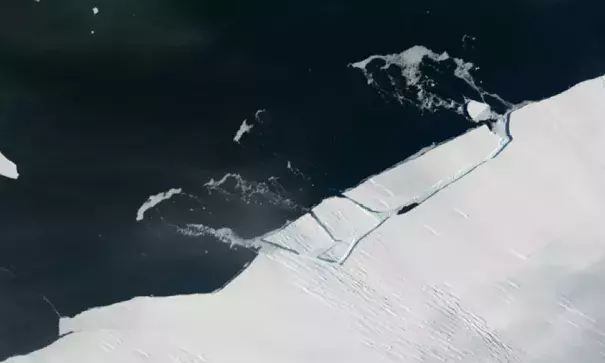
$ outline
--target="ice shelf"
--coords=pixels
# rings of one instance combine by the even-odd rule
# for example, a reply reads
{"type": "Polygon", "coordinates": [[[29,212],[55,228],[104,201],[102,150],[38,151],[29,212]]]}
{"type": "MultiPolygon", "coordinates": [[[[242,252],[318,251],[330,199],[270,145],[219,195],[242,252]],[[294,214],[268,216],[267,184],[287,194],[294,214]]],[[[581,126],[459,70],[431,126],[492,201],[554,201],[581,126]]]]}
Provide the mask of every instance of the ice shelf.
{"type": "MultiPolygon", "coordinates": [[[[215,294],[158,298],[146,297],[92,310],[60,321],[60,332],[68,334],[45,349],[8,360],[13,363],[126,362],[261,362],[265,363],[404,362],[568,363],[602,361],[605,341],[605,292],[605,187],[605,122],[604,88],[600,79],[586,81],[559,95],[514,111],[509,118],[514,141],[495,157],[406,213],[389,217],[364,238],[342,265],[330,264],[277,249],[271,254],[262,254],[236,279],[215,294]]],[[[412,178],[410,169],[392,169],[367,180],[365,192],[352,195],[364,205],[384,211],[405,204],[423,189],[441,181],[443,168],[454,172],[476,163],[476,150],[492,151],[499,141],[485,134],[444,145],[448,153],[433,149],[430,164],[424,161],[413,170],[421,179],[412,178]]]]}

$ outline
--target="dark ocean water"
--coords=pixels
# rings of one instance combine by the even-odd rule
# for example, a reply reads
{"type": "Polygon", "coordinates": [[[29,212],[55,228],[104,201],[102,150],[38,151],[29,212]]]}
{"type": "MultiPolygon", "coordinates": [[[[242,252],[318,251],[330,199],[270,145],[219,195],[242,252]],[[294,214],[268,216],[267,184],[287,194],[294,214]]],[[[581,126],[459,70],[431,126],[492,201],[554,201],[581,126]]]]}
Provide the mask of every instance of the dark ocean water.
{"type": "MultiPolygon", "coordinates": [[[[0,358],[33,351],[58,338],[58,314],[65,316],[139,296],[205,293],[221,288],[255,258],[255,251],[233,248],[210,237],[184,237],[173,226],[201,222],[214,228],[229,227],[243,237],[254,237],[278,227],[304,213],[306,209],[428,146],[455,136],[473,126],[467,119],[451,112],[423,112],[382,97],[368,83],[360,71],[346,66],[374,54],[398,53],[417,44],[464,59],[481,67],[472,74],[482,87],[514,103],[551,96],[580,81],[605,73],[605,34],[602,24],[605,2],[553,0],[483,1],[285,1],[212,1],[156,0],[42,1],[4,0],[0,5],[0,151],[19,166],[19,180],[0,179],[0,358]],[[228,173],[237,173],[247,182],[263,183],[276,197],[209,192],[204,184],[228,173]],[[135,222],[136,211],[149,195],[180,187],[186,192],[148,212],[144,221],[135,222]],[[244,118],[255,124],[238,145],[232,139],[244,118]],[[101,11],[93,17],[94,5],[101,11]]],[[[445,86],[472,97],[472,91],[458,81],[445,86]]]]}

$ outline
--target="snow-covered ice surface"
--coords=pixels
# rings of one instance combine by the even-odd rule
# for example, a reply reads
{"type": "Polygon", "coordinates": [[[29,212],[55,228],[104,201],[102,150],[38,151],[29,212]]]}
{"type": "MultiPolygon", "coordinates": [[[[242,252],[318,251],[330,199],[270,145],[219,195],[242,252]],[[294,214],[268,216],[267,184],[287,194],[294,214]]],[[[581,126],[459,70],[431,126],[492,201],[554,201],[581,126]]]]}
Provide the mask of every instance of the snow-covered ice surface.
{"type": "Polygon", "coordinates": [[[7,158],[0,152],[0,175],[13,179],[17,179],[19,176],[18,170],[16,164],[7,158]]]}
{"type": "MultiPolygon", "coordinates": [[[[596,362],[605,359],[605,296],[601,289],[605,281],[605,231],[601,225],[605,214],[605,172],[604,90],[600,78],[582,83],[559,95],[514,111],[509,118],[513,141],[495,157],[432,196],[406,214],[392,215],[360,241],[347,260],[341,265],[301,257],[279,248],[258,257],[242,274],[222,290],[212,294],[155,298],[147,297],[92,310],[61,320],[60,332],[69,333],[51,346],[23,357],[11,358],[8,362],[141,362],[145,361],[228,362],[496,362],[596,362]]],[[[401,174],[385,172],[394,186],[401,174]]],[[[339,220],[328,213],[326,220],[339,220]]]]}
{"type": "Polygon", "coordinates": [[[136,218],[137,221],[142,221],[146,212],[156,206],[160,203],[171,198],[175,195],[182,193],[182,188],[174,188],[164,192],[160,193],[156,195],[149,196],[149,197],[141,206],[138,210],[136,218]]]}

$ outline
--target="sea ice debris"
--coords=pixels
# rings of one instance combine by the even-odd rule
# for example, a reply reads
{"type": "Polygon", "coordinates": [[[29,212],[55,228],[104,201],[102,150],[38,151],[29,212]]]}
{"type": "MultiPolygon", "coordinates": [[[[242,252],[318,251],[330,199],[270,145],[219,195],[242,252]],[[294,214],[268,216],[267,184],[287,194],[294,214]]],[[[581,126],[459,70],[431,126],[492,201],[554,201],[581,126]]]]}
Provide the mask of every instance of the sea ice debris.
{"type": "Polygon", "coordinates": [[[254,126],[253,124],[249,124],[247,123],[247,119],[244,119],[235,135],[233,139],[234,142],[239,143],[244,134],[249,133],[252,129],[254,126]]]}
{"type": "Polygon", "coordinates": [[[173,188],[165,192],[159,193],[160,194],[150,196],[146,202],[138,209],[137,214],[136,220],[139,221],[143,220],[145,212],[162,202],[169,199],[173,196],[182,192],[182,189],[178,188],[178,189],[173,188]]]}

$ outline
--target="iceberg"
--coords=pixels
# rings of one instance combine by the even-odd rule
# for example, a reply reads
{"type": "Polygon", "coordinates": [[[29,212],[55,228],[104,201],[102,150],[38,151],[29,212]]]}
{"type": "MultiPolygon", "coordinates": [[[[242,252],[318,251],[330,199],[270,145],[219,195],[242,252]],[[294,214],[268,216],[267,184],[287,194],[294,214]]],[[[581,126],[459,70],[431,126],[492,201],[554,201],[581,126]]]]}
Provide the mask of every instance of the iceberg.
{"type": "Polygon", "coordinates": [[[13,162],[7,158],[0,152],[0,175],[13,179],[17,179],[19,176],[17,165],[13,162]]]}
{"type": "MultiPolygon", "coordinates": [[[[302,237],[294,232],[300,248],[315,253],[336,240],[348,242],[370,229],[340,265],[277,248],[262,254],[228,286],[212,294],[165,297],[143,297],[101,308],[96,308],[60,321],[61,339],[40,351],[7,360],[12,363],[119,362],[290,362],[294,363],[373,362],[587,362],[602,361],[605,349],[605,294],[601,291],[605,283],[605,172],[604,90],[600,78],[581,83],[557,96],[516,109],[507,118],[513,139],[505,149],[483,128],[473,131],[478,137],[443,145],[383,173],[353,189],[349,196],[330,200],[305,217],[303,229],[314,231],[302,237]],[[426,186],[443,186],[408,212],[380,218],[380,212],[406,204],[426,186]],[[460,177],[439,185],[450,162],[456,163],[452,170],[460,177]],[[419,174],[411,171],[417,163],[423,165],[419,174]],[[322,234],[320,241],[304,240],[322,234]],[[378,183],[390,191],[379,191],[378,183]]],[[[284,234],[275,243],[288,240],[284,234]]]]}
{"type": "Polygon", "coordinates": [[[478,122],[488,120],[492,118],[491,108],[488,104],[481,102],[470,100],[467,104],[467,112],[472,120],[478,122]]]}
{"type": "Polygon", "coordinates": [[[141,205],[137,211],[136,221],[139,222],[143,220],[146,212],[164,201],[168,200],[175,195],[182,193],[182,188],[173,188],[165,192],[157,193],[159,194],[149,196],[147,200],[141,205]]]}

